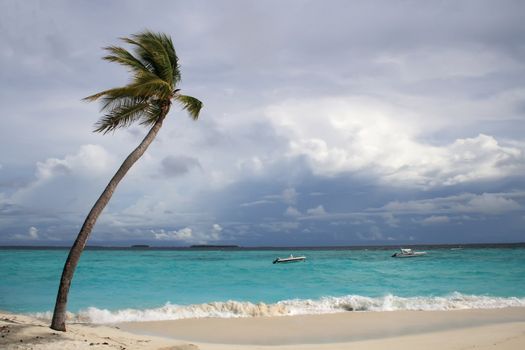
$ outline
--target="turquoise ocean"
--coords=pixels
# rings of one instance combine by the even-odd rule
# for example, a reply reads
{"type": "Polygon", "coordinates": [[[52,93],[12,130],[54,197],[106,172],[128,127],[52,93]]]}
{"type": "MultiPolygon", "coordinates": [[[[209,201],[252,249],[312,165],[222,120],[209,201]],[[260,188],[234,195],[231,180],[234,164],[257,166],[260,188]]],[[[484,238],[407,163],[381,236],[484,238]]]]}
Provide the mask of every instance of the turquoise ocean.
{"type": "MultiPolygon", "coordinates": [[[[160,320],[203,317],[243,317],[327,313],[347,311],[432,310],[482,308],[525,307],[525,248],[466,248],[458,250],[430,248],[426,256],[407,259],[390,258],[395,249],[221,250],[151,250],[86,250],[77,269],[70,292],[68,308],[76,320],[99,323],[145,320],[160,320]],[[289,264],[271,264],[276,257],[287,257],[291,253],[308,257],[305,262],[289,264]]],[[[0,310],[50,317],[61,272],[67,253],[66,249],[0,249],[0,310]]]]}

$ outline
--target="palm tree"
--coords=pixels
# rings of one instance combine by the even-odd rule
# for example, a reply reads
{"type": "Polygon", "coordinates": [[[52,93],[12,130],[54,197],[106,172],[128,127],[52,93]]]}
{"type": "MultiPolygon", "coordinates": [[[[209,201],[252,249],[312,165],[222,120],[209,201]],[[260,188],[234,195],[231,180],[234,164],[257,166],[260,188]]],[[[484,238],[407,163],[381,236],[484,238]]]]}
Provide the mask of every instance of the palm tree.
{"type": "Polygon", "coordinates": [[[95,125],[95,132],[101,132],[105,134],[120,128],[127,127],[136,122],[151,128],[140,144],[129,154],[108,184],[88,214],[72,247],[65,263],[58,291],[51,327],[53,330],[66,331],[65,323],[67,299],[73,275],[89,236],[98,218],[110,199],[118,184],[133,165],[144,153],[159,131],[169,111],[173,101],[177,101],[193,120],[197,120],[203,104],[194,97],[182,95],[176,87],[181,78],[178,61],[171,38],[164,34],[145,31],[120,40],[134,47],[133,53],[119,46],[111,46],[104,48],[110,53],[102,59],[124,65],[133,75],[131,82],[127,85],[103,91],[85,98],[86,101],[102,100],[102,109],[106,113],[95,125]]]}

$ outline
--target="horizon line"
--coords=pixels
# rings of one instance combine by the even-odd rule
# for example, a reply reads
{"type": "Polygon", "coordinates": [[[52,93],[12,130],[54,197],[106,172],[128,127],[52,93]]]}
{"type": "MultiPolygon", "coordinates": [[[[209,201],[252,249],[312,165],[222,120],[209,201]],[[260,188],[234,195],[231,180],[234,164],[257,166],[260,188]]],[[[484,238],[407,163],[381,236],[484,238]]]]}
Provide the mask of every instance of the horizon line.
{"type": "MultiPolygon", "coordinates": [[[[143,244],[119,245],[88,245],[84,248],[93,250],[100,249],[114,249],[145,250],[149,249],[158,250],[221,250],[228,250],[259,249],[263,250],[278,249],[355,249],[378,248],[397,248],[401,246],[408,247],[448,247],[452,246],[473,247],[506,246],[508,247],[525,246],[525,242],[478,242],[474,243],[421,243],[399,244],[368,244],[358,245],[309,245],[305,246],[301,245],[294,246],[290,245],[283,246],[275,245],[250,246],[213,244],[207,245],[169,246],[158,246],[143,244]]],[[[0,245],[0,249],[69,249],[71,245],[0,245]]]]}

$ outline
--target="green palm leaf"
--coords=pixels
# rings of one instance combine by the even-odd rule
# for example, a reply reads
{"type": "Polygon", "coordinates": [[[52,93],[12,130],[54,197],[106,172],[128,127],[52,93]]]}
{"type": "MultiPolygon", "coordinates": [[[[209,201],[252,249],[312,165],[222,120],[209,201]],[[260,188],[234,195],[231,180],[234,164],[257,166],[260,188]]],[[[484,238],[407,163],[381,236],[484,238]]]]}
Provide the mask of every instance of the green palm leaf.
{"type": "Polygon", "coordinates": [[[118,128],[126,127],[142,117],[149,105],[148,101],[139,103],[127,101],[112,109],[95,124],[95,132],[101,132],[105,134],[118,128]]]}
{"type": "Polygon", "coordinates": [[[119,46],[109,46],[104,49],[110,53],[103,57],[105,60],[123,65],[133,73],[131,82],[126,85],[110,89],[88,96],[83,100],[90,101],[102,100],[101,110],[107,113],[95,124],[95,132],[101,132],[106,133],[122,127],[126,127],[137,121],[144,125],[152,125],[160,118],[164,118],[168,111],[172,100],[176,100],[189,114],[192,119],[196,120],[202,108],[202,102],[191,96],[180,95],[176,86],[180,81],[180,70],[178,60],[171,38],[164,34],[145,31],[127,38],[121,38],[122,41],[132,46],[133,50],[129,51],[119,46]]]}
{"type": "Polygon", "coordinates": [[[108,51],[112,54],[103,57],[103,59],[111,62],[115,62],[125,66],[133,72],[137,74],[144,73],[151,73],[151,68],[147,66],[141,61],[135,57],[128,51],[123,48],[115,46],[109,46],[104,49],[108,51]]]}
{"type": "Polygon", "coordinates": [[[178,95],[174,97],[182,106],[184,110],[187,110],[190,116],[193,120],[197,120],[201,109],[202,109],[202,102],[196,98],[190,96],[182,95],[178,95]]]}
{"type": "Polygon", "coordinates": [[[138,57],[152,68],[152,72],[156,74],[158,77],[163,79],[167,82],[173,84],[172,67],[168,53],[162,44],[158,41],[152,39],[148,34],[150,32],[146,32],[138,35],[132,35],[133,39],[129,38],[123,38],[124,41],[135,46],[135,51],[138,57]]]}
{"type": "Polygon", "coordinates": [[[167,57],[161,57],[161,59],[167,58],[170,63],[170,67],[165,67],[165,74],[170,75],[170,79],[176,84],[180,81],[180,74],[178,62],[178,58],[175,51],[171,38],[165,34],[146,31],[146,32],[134,37],[141,39],[145,43],[152,43],[156,47],[160,47],[164,48],[158,52],[163,52],[167,57]]]}
{"type": "Polygon", "coordinates": [[[157,100],[150,103],[148,107],[144,112],[144,114],[141,120],[141,125],[151,125],[155,123],[161,115],[162,111],[162,101],[157,100]]]}

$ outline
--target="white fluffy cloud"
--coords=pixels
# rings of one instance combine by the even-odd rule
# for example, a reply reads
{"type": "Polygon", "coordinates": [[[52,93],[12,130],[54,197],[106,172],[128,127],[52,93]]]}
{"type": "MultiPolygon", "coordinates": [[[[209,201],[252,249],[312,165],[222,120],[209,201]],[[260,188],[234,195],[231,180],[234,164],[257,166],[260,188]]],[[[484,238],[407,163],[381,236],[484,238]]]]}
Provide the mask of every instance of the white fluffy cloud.
{"type": "Polygon", "coordinates": [[[322,216],[326,214],[326,212],[322,204],[318,206],[307,210],[307,214],[309,215],[316,216],[322,216]]]}
{"type": "Polygon", "coordinates": [[[28,233],[29,237],[33,239],[38,239],[38,229],[35,227],[33,226],[29,228],[28,233]]]}
{"type": "Polygon", "coordinates": [[[109,181],[109,177],[114,170],[115,163],[113,157],[102,147],[98,145],[84,145],[79,148],[78,152],[67,155],[62,158],[49,158],[36,164],[35,178],[29,183],[18,189],[9,196],[9,203],[31,210],[45,211],[67,212],[77,210],[85,211],[95,196],[101,193],[105,182],[109,181]]]}
{"type": "MultiPolygon", "coordinates": [[[[441,179],[441,184],[446,185],[451,185],[476,180],[498,179],[510,175],[515,175],[524,169],[524,150],[514,147],[505,147],[499,144],[494,137],[481,134],[474,138],[458,139],[452,144],[443,149],[442,162],[444,167],[440,168],[436,165],[429,167],[427,173],[431,172],[438,173],[437,179],[441,179]]],[[[434,185],[434,180],[429,182],[434,185]]]]}
{"type": "Polygon", "coordinates": [[[223,230],[222,226],[216,223],[211,226],[211,228],[207,232],[204,230],[199,230],[195,231],[189,227],[185,227],[181,229],[177,230],[166,230],[162,229],[156,230],[150,230],[156,240],[165,241],[177,241],[187,243],[197,243],[204,244],[210,241],[216,241],[221,239],[221,234],[223,230]]]}
{"type": "Polygon", "coordinates": [[[177,240],[185,242],[192,241],[194,240],[192,228],[186,227],[179,230],[166,231],[163,229],[161,229],[157,231],[152,231],[156,240],[177,240]]]}
{"type": "Polygon", "coordinates": [[[112,156],[100,145],[82,145],[76,153],[69,154],[61,158],[50,158],[37,163],[34,178],[8,195],[4,195],[6,202],[13,206],[20,208],[29,213],[41,213],[45,215],[56,215],[60,213],[71,213],[77,211],[85,211],[97,194],[101,193],[104,182],[109,180],[108,176],[112,171],[115,164],[112,156]]]}
{"type": "Polygon", "coordinates": [[[74,173],[78,176],[92,176],[106,173],[110,167],[114,164],[113,158],[103,147],[98,145],[89,144],[81,146],[78,152],[71,155],[66,155],[63,159],[55,158],[49,158],[42,162],[37,162],[37,170],[36,175],[38,179],[47,179],[69,173],[74,173]]]}
{"type": "Polygon", "coordinates": [[[524,148],[516,145],[503,145],[493,136],[481,134],[474,137],[459,138],[449,144],[435,145],[421,141],[424,134],[439,130],[431,122],[427,126],[428,117],[424,118],[415,111],[367,97],[352,97],[340,98],[319,99],[314,102],[306,101],[291,101],[268,108],[267,114],[277,130],[289,140],[288,156],[304,156],[315,174],[326,176],[338,175],[347,172],[364,172],[377,176],[380,181],[390,184],[427,187],[452,185],[479,180],[492,180],[519,174],[525,170],[524,148]]]}
{"type": "Polygon", "coordinates": [[[300,211],[296,208],[291,206],[288,206],[284,214],[285,216],[294,217],[298,217],[302,215],[300,211]]]}
{"type": "Polygon", "coordinates": [[[221,227],[219,224],[213,224],[212,227],[208,240],[216,241],[220,240],[221,236],[221,232],[223,231],[222,225],[221,227]]]}
{"type": "Polygon", "coordinates": [[[14,237],[15,239],[26,240],[37,240],[40,238],[38,232],[39,234],[39,230],[36,227],[32,226],[28,229],[27,234],[15,234],[14,237]]]}
{"type": "Polygon", "coordinates": [[[427,217],[422,220],[421,219],[421,224],[425,225],[429,225],[442,224],[449,223],[450,221],[449,217],[447,216],[442,215],[440,216],[432,215],[434,216],[427,217]]]}

